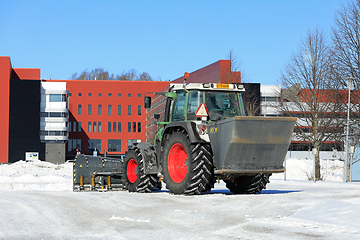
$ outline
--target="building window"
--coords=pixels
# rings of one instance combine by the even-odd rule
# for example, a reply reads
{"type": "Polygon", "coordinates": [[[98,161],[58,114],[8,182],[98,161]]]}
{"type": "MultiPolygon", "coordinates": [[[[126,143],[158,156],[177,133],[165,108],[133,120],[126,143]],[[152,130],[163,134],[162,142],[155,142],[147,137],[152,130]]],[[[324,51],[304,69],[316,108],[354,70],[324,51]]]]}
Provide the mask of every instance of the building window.
{"type": "Polygon", "coordinates": [[[101,132],[101,122],[98,122],[98,132],[101,132]]]}
{"type": "Polygon", "coordinates": [[[141,143],[141,140],[139,139],[128,139],[128,149],[130,149],[135,145],[138,143],[141,143]]]}
{"type": "Polygon", "coordinates": [[[121,122],[118,122],[118,132],[121,132],[121,122]]]}
{"type": "Polygon", "coordinates": [[[141,116],[141,105],[138,105],[138,116],[141,116]]]}
{"type": "Polygon", "coordinates": [[[93,132],[97,132],[97,123],[95,122],[93,122],[93,132]]]}
{"type": "Polygon", "coordinates": [[[81,139],[68,139],[68,152],[75,151],[76,151],[77,148],[80,152],[81,150],[81,139]]]}
{"type": "Polygon", "coordinates": [[[80,103],[78,106],[78,115],[81,115],[82,113],[82,106],[80,103]]]}
{"type": "Polygon", "coordinates": [[[92,105],[89,104],[88,107],[88,115],[92,115],[92,105]]]}
{"type": "Polygon", "coordinates": [[[72,93],[69,93],[68,96],[72,96],[72,93]]]}
{"type": "Polygon", "coordinates": [[[92,93],[88,93],[88,96],[91,97],[92,95],[92,93]]]}
{"type": "Polygon", "coordinates": [[[82,97],[82,93],[78,93],[79,98],[81,95],[82,97]]]}
{"type": "Polygon", "coordinates": [[[123,95],[120,93],[118,93],[118,97],[121,97],[123,95]]]}
{"type": "Polygon", "coordinates": [[[52,102],[66,102],[66,95],[64,94],[50,94],[49,97],[49,101],[52,102]]]}
{"type": "Polygon", "coordinates": [[[88,151],[91,152],[95,151],[95,150],[99,152],[101,151],[101,139],[89,139],[88,142],[88,151]]]}
{"type": "Polygon", "coordinates": [[[62,113],[60,112],[52,112],[48,113],[50,116],[51,117],[61,117],[62,115],[62,113]]]}
{"type": "Polygon", "coordinates": [[[130,94],[129,92],[128,97],[131,97],[131,93],[130,94]]]}
{"type": "Polygon", "coordinates": [[[119,139],[108,139],[108,152],[121,152],[121,140],[119,139]]]}
{"type": "Polygon", "coordinates": [[[73,132],[76,132],[77,128],[76,127],[76,122],[73,122],[73,132]]]}
{"type": "Polygon", "coordinates": [[[113,132],[116,132],[116,127],[117,123],[115,122],[113,122],[113,132]]]}
{"type": "Polygon", "coordinates": [[[111,132],[111,122],[108,122],[108,132],[111,132]]]}
{"type": "Polygon", "coordinates": [[[141,122],[138,122],[138,132],[141,132],[141,122]]]}
{"type": "Polygon", "coordinates": [[[131,122],[128,122],[128,132],[131,132],[131,122]]]}
{"type": "Polygon", "coordinates": [[[91,130],[91,122],[88,122],[88,132],[91,132],[92,128],[91,130]]]}
{"type": "Polygon", "coordinates": [[[112,93],[108,93],[108,97],[112,97],[112,93]]]}
{"type": "Polygon", "coordinates": [[[131,105],[128,105],[128,114],[130,117],[131,113],[131,105]]]}
{"type": "Polygon", "coordinates": [[[78,122],[78,132],[81,132],[81,122],[78,122]]]}
{"type": "Polygon", "coordinates": [[[102,105],[98,105],[98,115],[102,115],[102,105]]]}
{"type": "Polygon", "coordinates": [[[70,133],[72,130],[72,126],[70,121],[68,124],[69,124],[68,127],[70,133]]]}
{"type": "Polygon", "coordinates": [[[118,115],[121,115],[122,108],[121,105],[118,105],[118,115]]]}
{"type": "Polygon", "coordinates": [[[138,94],[138,97],[141,97],[141,94],[138,94]]]}
{"type": "Polygon", "coordinates": [[[136,122],[133,122],[133,132],[136,132],[136,122]]]}
{"type": "Polygon", "coordinates": [[[111,115],[112,113],[112,105],[108,105],[108,115],[111,115]]]}

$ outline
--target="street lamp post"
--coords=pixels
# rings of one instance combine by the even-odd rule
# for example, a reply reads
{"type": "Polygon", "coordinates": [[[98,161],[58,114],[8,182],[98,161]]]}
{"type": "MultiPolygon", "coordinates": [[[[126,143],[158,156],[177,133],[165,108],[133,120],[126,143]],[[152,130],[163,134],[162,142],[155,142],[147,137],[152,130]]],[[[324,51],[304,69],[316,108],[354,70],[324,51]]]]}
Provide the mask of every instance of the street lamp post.
{"type": "Polygon", "coordinates": [[[348,101],[347,118],[346,135],[346,144],[345,161],[345,182],[348,182],[349,170],[349,161],[348,157],[349,151],[349,124],[350,106],[350,95],[353,83],[353,77],[348,77],[347,80],[347,87],[349,91],[348,96],[348,101]]]}

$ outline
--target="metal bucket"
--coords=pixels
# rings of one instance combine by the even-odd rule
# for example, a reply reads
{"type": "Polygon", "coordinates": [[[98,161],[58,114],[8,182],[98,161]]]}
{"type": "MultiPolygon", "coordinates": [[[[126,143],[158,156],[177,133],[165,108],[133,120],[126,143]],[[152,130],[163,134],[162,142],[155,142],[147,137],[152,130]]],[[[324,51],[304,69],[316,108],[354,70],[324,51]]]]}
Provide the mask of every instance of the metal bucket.
{"type": "Polygon", "coordinates": [[[283,164],[288,148],[290,144],[296,118],[286,117],[260,117],[239,116],[227,119],[208,124],[209,136],[216,166],[215,174],[226,173],[268,173],[281,172],[285,170],[283,164]]]}

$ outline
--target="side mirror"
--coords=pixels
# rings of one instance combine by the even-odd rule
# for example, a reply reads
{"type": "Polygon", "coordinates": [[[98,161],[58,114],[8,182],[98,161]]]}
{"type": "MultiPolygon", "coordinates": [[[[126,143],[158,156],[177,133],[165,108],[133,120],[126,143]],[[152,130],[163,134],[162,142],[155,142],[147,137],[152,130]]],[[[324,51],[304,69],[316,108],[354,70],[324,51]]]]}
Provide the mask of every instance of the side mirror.
{"type": "Polygon", "coordinates": [[[144,108],[148,109],[149,108],[151,107],[151,97],[145,97],[144,100],[144,108]]]}
{"type": "Polygon", "coordinates": [[[156,121],[158,121],[160,117],[160,114],[154,114],[154,119],[155,117],[156,121]]]}

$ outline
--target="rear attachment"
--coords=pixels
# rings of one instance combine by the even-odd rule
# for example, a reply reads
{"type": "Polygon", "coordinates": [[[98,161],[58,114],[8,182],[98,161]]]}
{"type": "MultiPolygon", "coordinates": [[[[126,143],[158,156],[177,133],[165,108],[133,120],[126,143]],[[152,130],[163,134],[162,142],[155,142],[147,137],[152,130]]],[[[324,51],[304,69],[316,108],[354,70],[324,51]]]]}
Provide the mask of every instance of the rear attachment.
{"type": "Polygon", "coordinates": [[[209,125],[209,136],[214,156],[214,160],[216,167],[215,174],[246,174],[253,175],[259,173],[269,173],[283,172],[285,169],[283,164],[288,148],[290,144],[293,130],[297,118],[283,117],[258,117],[240,116],[215,122],[209,125]]]}
{"type": "Polygon", "coordinates": [[[119,190],[123,188],[121,174],[122,164],[122,160],[120,159],[104,157],[92,156],[81,154],[75,157],[73,165],[74,176],[73,177],[73,191],[92,191],[96,190],[100,191],[113,190],[119,190]]]}

